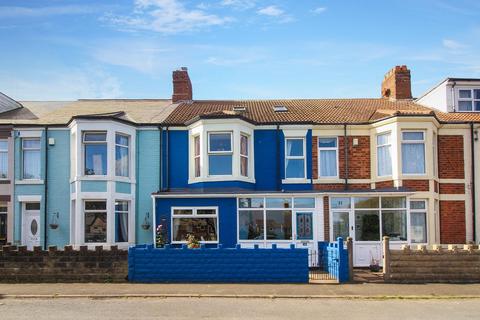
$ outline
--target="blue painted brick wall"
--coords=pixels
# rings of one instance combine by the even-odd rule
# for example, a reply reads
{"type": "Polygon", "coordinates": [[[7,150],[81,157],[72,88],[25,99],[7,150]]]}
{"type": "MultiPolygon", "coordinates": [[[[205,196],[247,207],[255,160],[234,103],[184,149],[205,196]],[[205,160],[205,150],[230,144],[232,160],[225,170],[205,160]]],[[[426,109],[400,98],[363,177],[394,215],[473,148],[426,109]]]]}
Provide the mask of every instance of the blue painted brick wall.
{"type": "Polygon", "coordinates": [[[156,249],[150,245],[133,247],[129,248],[129,281],[147,283],[166,283],[170,282],[177,283],[307,283],[309,278],[308,261],[308,249],[253,249],[227,248],[207,248],[203,247],[199,249],[175,248],[166,248],[156,249]]]}

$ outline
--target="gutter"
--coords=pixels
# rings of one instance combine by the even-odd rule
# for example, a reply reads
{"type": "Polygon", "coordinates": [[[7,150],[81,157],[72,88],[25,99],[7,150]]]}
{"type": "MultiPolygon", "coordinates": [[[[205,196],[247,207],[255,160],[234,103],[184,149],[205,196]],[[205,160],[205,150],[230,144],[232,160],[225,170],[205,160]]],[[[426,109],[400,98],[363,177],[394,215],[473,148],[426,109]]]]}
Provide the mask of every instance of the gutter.
{"type": "Polygon", "coordinates": [[[45,167],[44,188],[44,241],[44,247],[45,251],[47,249],[48,241],[48,126],[45,126],[45,167]]]}
{"type": "Polygon", "coordinates": [[[476,243],[476,189],[475,182],[476,178],[475,167],[475,138],[474,123],[472,122],[470,123],[471,145],[471,168],[472,180],[471,184],[472,206],[472,219],[473,223],[472,224],[473,242],[476,243]]]}

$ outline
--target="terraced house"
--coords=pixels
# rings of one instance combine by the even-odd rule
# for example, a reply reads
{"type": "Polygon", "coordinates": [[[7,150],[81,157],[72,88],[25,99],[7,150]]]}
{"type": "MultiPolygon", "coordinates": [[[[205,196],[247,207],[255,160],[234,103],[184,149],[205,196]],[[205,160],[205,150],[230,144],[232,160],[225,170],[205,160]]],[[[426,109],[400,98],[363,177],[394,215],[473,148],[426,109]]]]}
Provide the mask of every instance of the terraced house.
{"type": "MultiPolygon", "coordinates": [[[[458,92],[463,108],[446,109],[435,99],[426,100],[433,90],[418,100],[412,99],[410,72],[404,65],[388,71],[381,85],[381,98],[372,99],[222,100],[209,101],[193,99],[191,81],[185,68],[173,72],[173,94],[171,100],[82,100],[70,102],[21,102],[12,110],[7,109],[0,114],[6,148],[5,163],[11,163],[11,177],[5,180],[10,187],[5,197],[8,242],[47,246],[150,243],[155,241],[155,227],[161,224],[167,233],[167,241],[179,247],[190,233],[207,245],[262,247],[294,245],[314,251],[320,241],[331,241],[340,236],[354,238],[354,263],[358,266],[369,265],[372,259],[381,260],[381,236],[389,235],[392,245],[477,242],[478,219],[476,215],[479,200],[474,197],[479,168],[475,170],[478,157],[477,129],[480,117],[473,108],[464,111],[466,93],[458,92]]],[[[476,97],[477,89],[471,87],[471,97],[476,97]]]]}

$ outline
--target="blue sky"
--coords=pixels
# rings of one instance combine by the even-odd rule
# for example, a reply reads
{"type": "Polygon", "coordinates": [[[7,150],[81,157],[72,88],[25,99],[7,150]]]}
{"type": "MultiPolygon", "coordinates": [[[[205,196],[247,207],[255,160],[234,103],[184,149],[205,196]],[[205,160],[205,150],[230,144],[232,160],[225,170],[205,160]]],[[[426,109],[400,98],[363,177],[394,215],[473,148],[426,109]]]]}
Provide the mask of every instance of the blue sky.
{"type": "Polygon", "coordinates": [[[20,100],[63,100],[83,98],[167,98],[171,96],[171,70],[187,65],[193,83],[194,99],[211,99],[378,97],[383,76],[393,65],[406,64],[412,71],[413,94],[418,95],[447,76],[480,77],[480,0],[399,0],[395,1],[287,0],[75,0],[0,0],[0,91],[20,100]]]}

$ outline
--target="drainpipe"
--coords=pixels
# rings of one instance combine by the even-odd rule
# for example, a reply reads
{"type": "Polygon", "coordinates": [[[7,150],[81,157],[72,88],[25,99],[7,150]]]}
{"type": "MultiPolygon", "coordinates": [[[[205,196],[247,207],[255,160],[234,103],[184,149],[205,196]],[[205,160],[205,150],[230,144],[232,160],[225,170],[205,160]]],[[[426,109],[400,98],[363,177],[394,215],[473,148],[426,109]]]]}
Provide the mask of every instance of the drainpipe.
{"type": "Polygon", "coordinates": [[[280,167],[281,163],[280,158],[280,127],[278,124],[276,127],[276,154],[277,174],[277,191],[280,191],[281,189],[281,169],[280,167]]]}
{"type": "Polygon", "coordinates": [[[165,140],[166,148],[166,154],[165,165],[166,171],[165,175],[166,185],[166,191],[169,191],[170,187],[169,174],[169,151],[170,146],[169,141],[169,135],[170,135],[169,131],[169,127],[167,125],[166,130],[166,142],[165,140]]]}
{"type": "Polygon", "coordinates": [[[44,217],[45,215],[44,222],[44,246],[45,250],[47,249],[48,239],[48,185],[48,126],[45,126],[45,166],[44,187],[44,217]]]}
{"type": "Polygon", "coordinates": [[[475,138],[474,123],[472,122],[470,123],[471,145],[471,167],[472,181],[471,185],[472,203],[472,213],[473,225],[472,223],[473,229],[473,242],[476,243],[476,201],[475,180],[475,138]]]}
{"type": "Polygon", "coordinates": [[[162,126],[158,126],[159,132],[159,177],[159,191],[163,191],[163,128],[162,126]]]}
{"type": "Polygon", "coordinates": [[[349,189],[348,182],[349,171],[348,160],[348,145],[347,128],[347,124],[344,124],[344,144],[345,162],[345,176],[344,189],[347,190],[349,189]]]}

